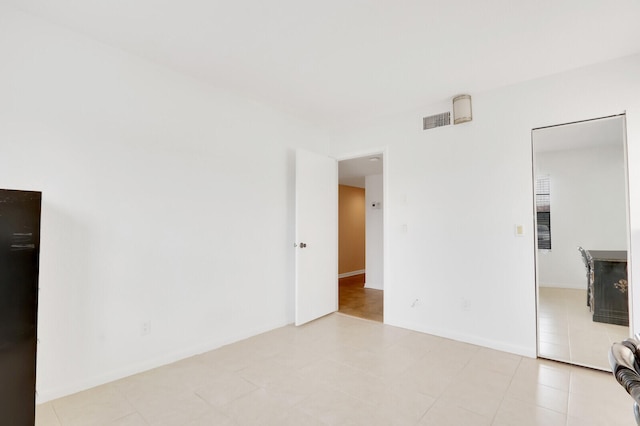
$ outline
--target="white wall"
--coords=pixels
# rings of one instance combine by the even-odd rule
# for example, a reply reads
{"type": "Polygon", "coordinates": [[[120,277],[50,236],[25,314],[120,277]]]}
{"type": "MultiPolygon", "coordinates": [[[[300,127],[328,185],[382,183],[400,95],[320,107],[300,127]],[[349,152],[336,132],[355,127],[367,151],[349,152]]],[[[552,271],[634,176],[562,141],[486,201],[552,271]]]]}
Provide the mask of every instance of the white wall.
{"type": "Polygon", "coordinates": [[[200,83],[11,9],[0,7],[0,188],[43,190],[37,387],[40,402],[219,346],[293,321],[293,233],[294,147],[326,151],[327,142],[321,133],[267,107],[200,83]],[[141,336],[143,322],[150,322],[150,335],[141,336]]]}
{"type": "Polygon", "coordinates": [[[535,163],[538,175],[550,175],[551,220],[552,250],[538,250],[538,281],[541,286],[586,289],[587,282],[585,268],[577,247],[595,250],[626,250],[628,236],[626,210],[626,179],[623,147],[621,138],[619,147],[598,147],[537,153],[535,163]]]}
{"type": "Polygon", "coordinates": [[[383,290],[384,286],[383,271],[383,210],[382,205],[384,204],[383,195],[383,175],[370,175],[365,177],[365,197],[366,201],[365,206],[366,211],[365,250],[366,280],[365,287],[383,290]],[[381,208],[372,208],[372,202],[382,202],[381,208]]]}
{"type": "MultiPolygon", "coordinates": [[[[40,402],[205,350],[293,320],[293,147],[322,151],[326,143],[322,133],[257,103],[199,83],[2,6],[0,15],[0,187],[43,191],[43,209],[39,313],[38,389],[40,402]],[[140,334],[143,321],[151,322],[151,333],[143,338],[140,334]]],[[[388,323],[533,356],[535,352],[535,301],[530,129],[627,111],[632,247],[640,247],[640,58],[635,56],[473,96],[474,122],[422,132],[420,117],[449,109],[449,101],[335,137],[332,155],[388,146],[386,217],[385,319],[388,323]],[[514,224],[529,226],[527,238],[514,238],[514,224]]],[[[631,277],[640,276],[640,249],[632,252],[631,277]]],[[[640,313],[640,292],[632,288],[633,308],[640,313]]],[[[631,321],[638,330],[638,314],[631,321]]]]}
{"type": "MultiPolygon", "coordinates": [[[[368,127],[345,133],[336,139],[332,149],[335,155],[386,146],[387,212],[385,287],[385,322],[530,356],[536,354],[536,293],[534,277],[534,253],[531,130],[538,127],[610,115],[627,110],[631,192],[640,193],[640,148],[640,132],[637,95],[640,91],[640,56],[634,56],[484,93],[473,93],[473,122],[424,131],[421,127],[421,117],[450,109],[449,99],[417,111],[373,123],[368,127]],[[526,237],[515,237],[514,227],[522,223],[527,231],[526,237]]],[[[640,199],[636,196],[631,199],[631,228],[634,241],[640,246],[640,199]]],[[[632,254],[632,274],[640,264],[640,249],[632,254]]],[[[634,292],[636,307],[640,297],[640,292],[634,292]]]]}

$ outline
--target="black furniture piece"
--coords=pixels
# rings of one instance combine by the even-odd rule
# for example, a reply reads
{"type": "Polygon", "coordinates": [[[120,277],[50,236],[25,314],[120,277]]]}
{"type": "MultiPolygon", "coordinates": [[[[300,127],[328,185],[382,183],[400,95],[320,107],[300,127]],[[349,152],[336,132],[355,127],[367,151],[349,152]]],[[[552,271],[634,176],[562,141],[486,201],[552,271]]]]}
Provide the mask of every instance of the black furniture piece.
{"type": "Polygon", "coordinates": [[[627,251],[586,250],[589,261],[590,277],[590,292],[591,296],[590,305],[593,316],[593,321],[628,326],[629,321],[628,302],[627,259],[627,251]]]}
{"type": "Polygon", "coordinates": [[[629,338],[622,342],[617,342],[612,345],[609,354],[609,360],[612,370],[614,376],[620,385],[622,385],[629,394],[634,399],[634,413],[637,425],[640,425],[640,373],[639,361],[640,351],[640,344],[637,334],[635,339],[629,338]]]}
{"type": "Polygon", "coordinates": [[[33,426],[35,421],[35,402],[37,311],[40,233],[41,192],[0,190],[0,391],[0,424],[15,426],[33,426]]]}
{"type": "Polygon", "coordinates": [[[580,246],[577,248],[581,255],[582,260],[586,270],[587,292],[587,306],[591,308],[591,298],[590,273],[590,269],[588,253],[580,246]]]}

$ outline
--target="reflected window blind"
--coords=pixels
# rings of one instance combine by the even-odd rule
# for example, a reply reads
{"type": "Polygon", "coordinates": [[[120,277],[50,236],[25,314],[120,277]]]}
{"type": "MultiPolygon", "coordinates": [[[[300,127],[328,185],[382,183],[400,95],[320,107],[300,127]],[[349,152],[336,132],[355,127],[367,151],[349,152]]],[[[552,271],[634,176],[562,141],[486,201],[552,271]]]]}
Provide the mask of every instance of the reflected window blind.
{"type": "Polygon", "coordinates": [[[551,234],[550,211],[550,178],[547,174],[546,176],[540,176],[536,178],[536,195],[535,193],[536,205],[537,231],[538,249],[549,250],[551,249],[551,234]]]}

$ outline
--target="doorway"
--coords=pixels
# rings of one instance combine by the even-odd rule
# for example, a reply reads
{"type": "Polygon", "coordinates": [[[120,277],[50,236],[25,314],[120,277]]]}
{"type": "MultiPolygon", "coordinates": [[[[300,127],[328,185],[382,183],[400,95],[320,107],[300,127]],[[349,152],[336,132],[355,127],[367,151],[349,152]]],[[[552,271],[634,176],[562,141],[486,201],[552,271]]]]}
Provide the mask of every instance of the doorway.
{"type": "Polygon", "coordinates": [[[607,355],[612,343],[628,338],[629,283],[626,274],[629,255],[628,202],[625,115],[601,118],[535,129],[532,133],[536,235],[537,330],[539,357],[610,371],[607,355]],[[609,284],[607,275],[614,269],[620,276],[609,284]],[[601,276],[608,286],[600,285],[601,276]]]}
{"type": "Polygon", "coordinates": [[[375,321],[383,322],[384,299],[383,256],[383,167],[384,161],[382,152],[341,160],[338,164],[339,197],[338,234],[338,278],[339,312],[375,321]]]}

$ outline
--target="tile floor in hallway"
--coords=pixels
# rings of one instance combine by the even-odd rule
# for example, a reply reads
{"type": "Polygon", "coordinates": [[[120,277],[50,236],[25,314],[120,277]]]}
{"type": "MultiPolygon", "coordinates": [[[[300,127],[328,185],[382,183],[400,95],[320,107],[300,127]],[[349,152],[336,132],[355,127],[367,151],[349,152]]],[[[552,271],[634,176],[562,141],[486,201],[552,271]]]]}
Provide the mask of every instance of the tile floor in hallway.
{"type": "Polygon", "coordinates": [[[609,349],[614,342],[621,341],[629,337],[629,327],[592,321],[592,315],[586,304],[586,290],[549,287],[540,287],[538,316],[539,328],[539,353],[546,357],[610,371],[608,356],[609,349]]]}
{"type": "Polygon", "coordinates": [[[132,426],[239,425],[462,425],[531,425],[550,426],[633,425],[632,400],[609,373],[510,354],[335,313],[300,327],[288,326],[178,362],[37,406],[37,426],[124,425],[132,426]]]}

